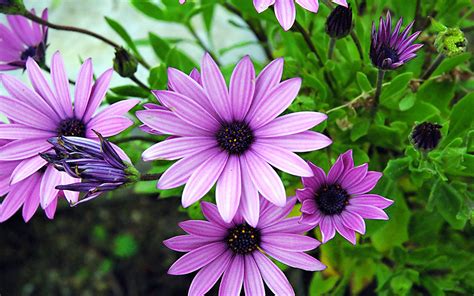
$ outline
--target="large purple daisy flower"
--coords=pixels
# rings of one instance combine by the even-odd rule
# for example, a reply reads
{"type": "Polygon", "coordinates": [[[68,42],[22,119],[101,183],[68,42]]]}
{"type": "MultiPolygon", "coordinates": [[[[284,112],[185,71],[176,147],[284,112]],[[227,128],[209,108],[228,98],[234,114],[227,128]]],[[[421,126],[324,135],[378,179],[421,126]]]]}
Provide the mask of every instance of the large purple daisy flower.
{"type": "MultiPolygon", "coordinates": [[[[296,11],[295,2],[299,4],[303,8],[313,13],[317,13],[319,8],[319,0],[253,0],[253,3],[258,13],[262,12],[272,5],[274,5],[274,10],[278,21],[285,31],[289,30],[293,25],[295,21],[296,17],[296,11]]],[[[347,7],[347,0],[332,0],[332,2],[347,7]]]]}
{"type": "MultiPolygon", "coordinates": [[[[107,137],[118,134],[133,124],[131,120],[124,116],[139,100],[127,100],[112,105],[97,113],[97,109],[104,98],[113,72],[112,68],[106,71],[93,82],[93,74],[92,63],[90,59],[86,60],[82,66],[76,83],[73,109],[68,80],[60,54],[56,53],[53,57],[51,67],[52,89],[35,61],[31,58],[27,60],[26,69],[33,87],[33,91],[14,77],[3,74],[0,78],[10,97],[0,96],[0,112],[8,118],[10,123],[0,125],[0,140],[7,140],[11,141],[0,148],[0,166],[7,165],[12,168],[10,182],[9,192],[3,201],[0,211],[0,222],[10,218],[21,206],[28,207],[34,214],[39,202],[44,210],[57,202],[57,198],[64,194],[55,188],[58,185],[74,183],[78,181],[67,174],[56,170],[53,165],[49,165],[39,154],[47,152],[53,147],[48,141],[51,137],[62,136],[76,136],[99,140],[93,129],[107,137]],[[30,194],[29,190],[38,190],[30,194]]],[[[76,203],[78,199],[78,192],[63,191],[66,198],[70,203],[76,203]]]]}
{"type": "Polygon", "coordinates": [[[304,189],[297,190],[297,198],[302,204],[301,210],[302,214],[300,222],[314,226],[319,225],[323,244],[333,238],[336,230],[351,243],[356,244],[355,231],[365,234],[365,224],[363,219],[380,219],[387,220],[388,216],[383,210],[394,202],[376,194],[368,194],[376,185],[383,173],[368,170],[367,164],[354,167],[351,149],[340,156],[330,170],[327,176],[322,169],[310,163],[315,177],[302,178],[304,189]]]}
{"type": "Polygon", "coordinates": [[[286,218],[294,206],[295,199],[291,198],[283,208],[272,205],[263,199],[260,211],[261,218],[258,224],[254,227],[247,225],[239,214],[230,222],[225,222],[220,216],[215,205],[205,202],[200,203],[203,213],[208,221],[192,220],[180,223],[180,227],[189,234],[178,236],[167,240],[163,243],[172,250],[188,253],[175,262],[168,271],[169,274],[176,275],[187,274],[199,270],[190,286],[188,295],[205,295],[222,276],[219,293],[226,296],[239,295],[243,284],[246,295],[265,295],[264,282],[277,295],[294,295],[294,291],[282,271],[269,259],[267,255],[289,266],[310,271],[319,271],[325,269],[324,265],[314,258],[304,253],[317,247],[320,243],[315,239],[301,235],[312,227],[298,223],[298,217],[286,218]]]}
{"type": "Polygon", "coordinates": [[[416,52],[424,45],[420,44],[412,44],[422,31],[418,31],[408,37],[408,35],[414,23],[412,22],[400,33],[402,22],[402,17],[397,23],[394,31],[392,33],[392,22],[390,13],[388,10],[385,21],[381,16],[378,29],[377,31],[375,27],[375,23],[372,24],[370,55],[371,60],[374,66],[382,70],[392,70],[401,66],[410,60],[416,57],[416,52]]]}
{"type": "Polygon", "coordinates": [[[284,206],[286,202],[285,191],[281,180],[270,164],[286,172],[299,176],[312,176],[313,174],[308,164],[294,153],[315,150],[328,146],[332,141],[325,136],[308,130],[326,119],[326,115],[315,112],[302,112],[276,117],[288,107],[295,98],[301,85],[301,78],[295,78],[280,82],[283,68],[283,59],[278,59],[269,64],[256,79],[252,62],[249,57],[244,57],[238,64],[233,72],[228,90],[223,76],[216,64],[208,54],[203,57],[201,78],[194,73],[195,79],[202,79],[202,85],[189,76],[173,68],[168,69],[168,78],[172,91],[152,91],[166,109],[152,109],[137,112],[137,117],[153,131],[173,135],[166,140],[154,145],[145,151],[142,156],[145,161],[160,159],[172,160],[181,159],[168,169],[158,182],[158,188],[163,189],[173,188],[185,184],[182,200],[183,207],[187,207],[202,198],[217,181],[216,192],[217,205],[224,220],[230,223],[241,203],[244,217],[251,226],[257,225],[259,217],[259,192],[271,202],[279,206],[284,206]]]}
{"type": "MultiPolygon", "coordinates": [[[[32,58],[40,64],[44,64],[45,52],[47,45],[47,36],[48,28],[37,23],[31,22],[24,17],[15,15],[7,15],[6,18],[10,27],[10,28],[0,23],[0,71],[19,69],[25,69],[27,59],[32,58]]],[[[44,10],[41,17],[47,21],[48,15],[47,10],[44,10]]]]}

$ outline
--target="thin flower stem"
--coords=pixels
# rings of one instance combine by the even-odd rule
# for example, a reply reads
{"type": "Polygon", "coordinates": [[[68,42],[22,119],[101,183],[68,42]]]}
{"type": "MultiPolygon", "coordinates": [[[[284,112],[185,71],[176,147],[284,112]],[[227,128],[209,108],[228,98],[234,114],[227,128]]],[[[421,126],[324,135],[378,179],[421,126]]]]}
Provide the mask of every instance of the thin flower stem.
{"type": "Polygon", "coordinates": [[[330,38],[329,44],[328,55],[328,59],[332,59],[336,43],[337,40],[334,38],[330,38]]]}
{"type": "Polygon", "coordinates": [[[130,79],[137,84],[137,85],[145,90],[150,92],[152,90],[149,87],[142,82],[134,75],[130,78],[130,79]]]}
{"type": "MultiPolygon", "coordinates": [[[[120,47],[120,45],[109,39],[101,35],[86,29],[70,26],[59,25],[51,23],[43,18],[39,17],[27,10],[25,10],[23,16],[35,22],[53,29],[65,31],[75,32],[91,36],[102,41],[107,44],[115,48],[120,47]]],[[[149,70],[151,66],[147,64],[144,60],[139,57],[135,56],[140,64],[149,70]]]]}
{"type": "Polygon", "coordinates": [[[350,35],[354,43],[355,44],[359,54],[361,60],[363,61],[364,59],[364,55],[360,41],[357,35],[354,30],[351,30],[351,31],[350,35]]]}
{"type": "Polygon", "coordinates": [[[142,174],[140,177],[140,181],[151,181],[158,180],[161,176],[163,174],[159,173],[156,173],[158,174],[142,174]]]}
{"type": "Polygon", "coordinates": [[[244,16],[238,9],[229,3],[226,2],[222,4],[227,10],[241,18],[247,25],[248,27],[253,33],[259,42],[263,49],[268,60],[272,60],[274,59],[269,42],[267,35],[265,33],[264,29],[259,21],[253,21],[246,18],[244,16]]]}
{"type": "Polygon", "coordinates": [[[379,68],[376,85],[376,90],[374,98],[374,107],[377,107],[380,96],[382,92],[383,81],[385,73],[385,71],[380,69],[379,68]]]}
{"type": "Polygon", "coordinates": [[[216,55],[206,46],[204,42],[199,36],[192,25],[188,22],[187,22],[185,26],[193,37],[195,38],[198,44],[205,52],[209,53],[216,63],[217,65],[221,65],[216,55]]]}
{"type": "Polygon", "coordinates": [[[421,77],[421,80],[424,81],[428,79],[434,72],[446,57],[444,54],[440,53],[433,62],[430,66],[423,74],[421,77]]]}
{"type": "Polygon", "coordinates": [[[119,144],[126,143],[134,141],[142,141],[150,143],[156,143],[157,141],[151,138],[144,136],[132,136],[120,139],[119,139],[113,142],[116,144],[119,144]]]}

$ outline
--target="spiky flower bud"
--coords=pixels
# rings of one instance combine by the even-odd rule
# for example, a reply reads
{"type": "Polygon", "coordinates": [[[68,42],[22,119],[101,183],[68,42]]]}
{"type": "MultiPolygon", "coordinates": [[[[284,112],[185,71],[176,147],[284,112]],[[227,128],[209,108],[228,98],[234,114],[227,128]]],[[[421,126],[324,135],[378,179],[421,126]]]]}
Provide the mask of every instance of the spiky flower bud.
{"type": "Polygon", "coordinates": [[[330,14],[327,19],[326,24],[326,33],[332,38],[338,39],[343,38],[350,34],[353,25],[352,20],[352,10],[349,4],[347,8],[339,4],[330,14]]]}
{"type": "Polygon", "coordinates": [[[467,40],[463,32],[458,28],[448,28],[437,35],[434,45],[437,49],[438,53],[442,54],[449,57],[457,55],[462,53],[466,51],[467,47],[467,40]]]}
{"type": "Polygon", "coordinates": [[[18,15],[23,14],[26,10],[26,9],[23,3],[23,0],[0,0],[0,13],[7,14],[14,14],[18,15]]]}
{"type": "Polygon", "coordinates": [[[57,186],[56,188],[60,190],[66,190],[80,192],[84,192],[85,194],[79,203],[92,199],[104,192],[113,190],[125,185],[134,183],[138,181],[140,177],[139,172],[135,169],[133,165],[123,160],[119,156],[111,144],[98,133],[100,143],[86,138],[76,137],[65,137],[63,136],[52,138],[48,141],[54,146],[55,153],[45,153],[40,155],[46,160],[54,165],[56,169],[63,171],[75,178],[81,179],[82,182],[57,186]]]}
{"type": "Polygon", "coordinates": [[[416,125],[412,132],[411,137],[413,144],[417,149],[425,151],[431,151],[437,147],[442,137],[440,129],[443,127],[439,124],[427,122],[423,122],[423,123],[416,125]]]}
{"type": "Polygon", "coordinates": [[[136,58],[132,55],[125,49],[122,47],[117,47],[115,53],[115,57],[113,61],[113,65],[114,69],[120,76],[125,77],[131,77],[136,73],[138,65],[138,62],[136,58]]]}

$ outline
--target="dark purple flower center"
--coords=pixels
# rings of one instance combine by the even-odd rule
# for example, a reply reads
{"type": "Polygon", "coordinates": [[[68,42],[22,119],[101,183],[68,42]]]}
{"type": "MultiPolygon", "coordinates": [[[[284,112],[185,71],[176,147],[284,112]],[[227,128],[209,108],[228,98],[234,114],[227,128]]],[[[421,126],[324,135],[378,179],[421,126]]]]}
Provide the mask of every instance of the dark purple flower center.
{"type": "Polygon", "coordinates": [[[345,208],[348,203],[349,198],[349,194],[338,184],[326,184],[321,186],[315,195],[315,200],[319,210],[326,215],[333,215],[340,214],[345,208]]]}
{"type": "Polygon", "coordinates": [[[30,57],[34,58],[35,57],[37,52],[37,48],[33,46],[28,47],[26,50],[22,52],[21,57],[20,57],[22,61],[25,61],[30,57]]]}
{"type": "Polygon", "coordinates": [[[60,122],[57,131],[58,136],[68,136],[85,137],[86,131],[86,127],[84,123],[80,120],[75,118],[68,118],[70,119],[65,119],[60,122]]]}
{"type": "Polygon", "coordinates": [[[252,131],[247,123],[239,121],[234,121],[234,122],[223,124],[219,131],[216,134],[216,138],[219,146],[230,154],[242,154],[250,147],[254,140],[254,136],[252,131]]]}
{"type": "Polygon", "coordinates": [[[229,233],[225,240],[230,249],[235,253],[240,254],[247,254],[252,252],[257,249],[260,242],[260,235],[258,230],[246,224],[241,224],[229,230],[229,233]]]}
{"type": "Polygon", "coordinates": [[[443,127],[438,124],[434,124],[429,122],[425,122],[416,126],[413,131],[411,136],[414,144],[418,149],[431,150],[437,147],[442,137],[440,129],[443,127]]]}
{"type": "Polygon", "coordinates": [[[383,60],[385,60],[390,59],[391,63],[389,64],[391,64],[395,63],[399,61],[399,56],[397,50],[394,49],[388,45],[385,44],[384,43],[380,49],[382,51],[383,55],[383,60]]]}

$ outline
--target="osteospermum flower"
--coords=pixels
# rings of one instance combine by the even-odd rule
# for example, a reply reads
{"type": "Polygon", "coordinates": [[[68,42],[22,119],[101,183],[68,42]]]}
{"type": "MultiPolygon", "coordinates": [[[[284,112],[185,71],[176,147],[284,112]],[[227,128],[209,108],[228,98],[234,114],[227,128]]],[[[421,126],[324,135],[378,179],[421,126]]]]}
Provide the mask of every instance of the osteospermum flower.
{"type": "MultiPolygon", "coordinates": [[[[47,38],[48,28],[37,23],[31,22],[24,17],[16,15],[7,15],[6,18],[10,27],[0,24],[0,70],[4,70],[25,69],[27,58],[33,58],[38,64],[44,64],[45,54],[47,43],[47,38]]],[[[42,14],[43,19],[47,20],[48,16],[47,10],[44,10],[42,14]]]]}
{"type": "Polygon", "coordinates": [[[402,22],[402,17],[397,23],[394,31],[391,30],[392,22],[390,13],[388,10],[385,21],[381,16],[378,29],[377,31],[375,27],[375,23],[372,24],[370,55],[371,60],[374,66],[382,70],[392,70],[397,68],[416,57],[416,52],[424,45],[420,44],[413,44],[413,43],[422,31],[418,31],[408,37],[408,35],[414,23],[412,22],[400,33],[402,22]]]}
{"type": "Polygon", "coordinates": [[[282,206],[286,203],[286,196],[282,181],[270,165],[297,176],[312,176],[312,172],[308,164],[293,152],[300,152],[316,150],[328,146],[332,141],[325,136],[308,130],[326,119],[326,115],[315,112],[302,112],[276,117],[288,107],[295,98],[301,85],[301,78],[295,78],[280,82],[283,68],[283,59],[277,59],[267,66],[256,79],[252,62],[249,57],[244,57],[237,65],[232,75],[229,90],[223,76],[212,58],[207,53],[202,60],[202,75],[193,74],[196,80],[202,79],[202,85],[189,76],[173,68],[168,71],[169,85],[173,91],[152,91],[166,109],[152,109],[137,112],[137,117],[154,131],[173,136],[166,140],[154,145],[145,151],[142,156],[145,161],[158,159],[175,160],[180,159],[165,172],[158,182],[158,188],[163,189],[173,188],[186,184],[182,197],[182,205],[187,208],[206,194],[217,181],[216,192],[217,205],[224,220],[230,223],[241,203],[245,219],[253,226],[257,225],[259,211],[258,192],[275,205],[282,206]]]}
{"type": "Polygon", "coordinates": [[[352,156],[352,151],[350,150],[340,156],[330,170],[327,176],[322,169],[310,163],[315,177],[302,178],[304,189],[297,190],[297,197],[302,204],[301,210],[302,214],[300,222],[315,226],[319,225],[322,236],[322,242],[325,243],[334,237],[336,230],[351,243],[356,244],[355,231],[365,234],[365,223],[363,219],[380,219],[387,220],[388,216],[383,210],[394,202],[376,194],[368,194],[376,185],[383,173],[367,170],[369,165],[365,164],[355,167],[352,156]]]}
{"type": "MultiPolygon", "coordinates": [[[[313,13],[317,13],[319,8],[319,0],[258,0],[253,0],[253,3],[258,13],[262,12],[269,8],[270,6],[274,5],[274,10],[278,21],[285,31],[289,30],[293,25],[295,21],[296,17],[296,9],[295,2],[305,9],[313,13]]],[[[347,0],[332,0],[333,3],[347,7],[347,0]]]]}
{"type": "Polygon", "coordinates": [[[114,190],[120,187],[136,182],[139,178],[139,172],[134,168],[132,164],[120,157],[109,142],[98,133],[97,134],[101,143],[86,138],[76,137],[66,137],[62,136],[52,138],[48,141],[54,146],[55,153],[45,153],[40,155],[59,170],[65,172],[74,178],[81,179],[81,182],[56,186],[56,189],[86,193],[78,203],[84,202],[92,199],[104,192],[114,190]]]}
{"type": "Polygon", "coordinates": [[[36,62],[31,58],[27,60],[26,69],[33,87],[32,89],[13,77],[3,74],[0,78],[10,97],[0,96],[0,112],[8,118],[11,123],[0,125],[0,139],[12,141],[0,148],[0,162],[17,163],[11,174],[9,192],[3,201],[0,211],[0,221],[4,221],[10,217],[22,206],[31,208],[32,214],[37,209],[39,200],[43,209],[48,209],[50,205],[55,205],[59,196],[64,196],[71,203],[76,203],[78,199],[78,192],[62,191],[54,188],[58,185],[74,183],[79,181],[63,172],[57,171],[53,165],[49,165],[39,154],[47,152],[53,147],[48,141],[51,137],[62,136],[72,136],[83,137],[98,140],[95,130],[107,137],[115,135],[129,127],[133,122],[124,116],[131,108],[137,104],[139,100],[127,100],[112,105],[99,112],[98,108],[105,96],[113,71],[109,69],[101,75],[93,83],[93,74],[92,63],[90,59],[86,60],[82,66],[77,79],[74,96],[74,107],[73,109],[68,80],[60,54],[56,53],[53,57],[51,67],[52,89],[36,62]],[[25,190],[37,190],[34,202],[28,203],[29,194],[25,194],[25,190]]]}
{"type": "Polygon", "coordinates": [[[303,235],[310,227],[298,223],[298,217],[285,218],[291,211],[295,202],[294,197],[282,208],[274,206],[263,199],[260,211],[261,219],[255,227],[250,226],[238,215],[229,223],[222,220],[215,205],[205,202],[200,203],[204,215],[208,221],[194,220],[182,222],[180,226],[187,234],[168,239],[163,243],[169,248],[173,250],[187,253],[175,262],[170,268],[168,273],[174,275],[181,275],[191,273],[199,270],[191,284],[188,295],[205,295],[222,275],[219,294],[224,296],[239,295],[243,284],[245,295],[265,295],[264,283],[277,295],[294,295],[294,291],[283,273],[267,256],[271,257],[289,266],[310,271],[319,271],[325,269],[324,265],[316,259],[304,253],[318,247],[319,241],[303,235]]]}

